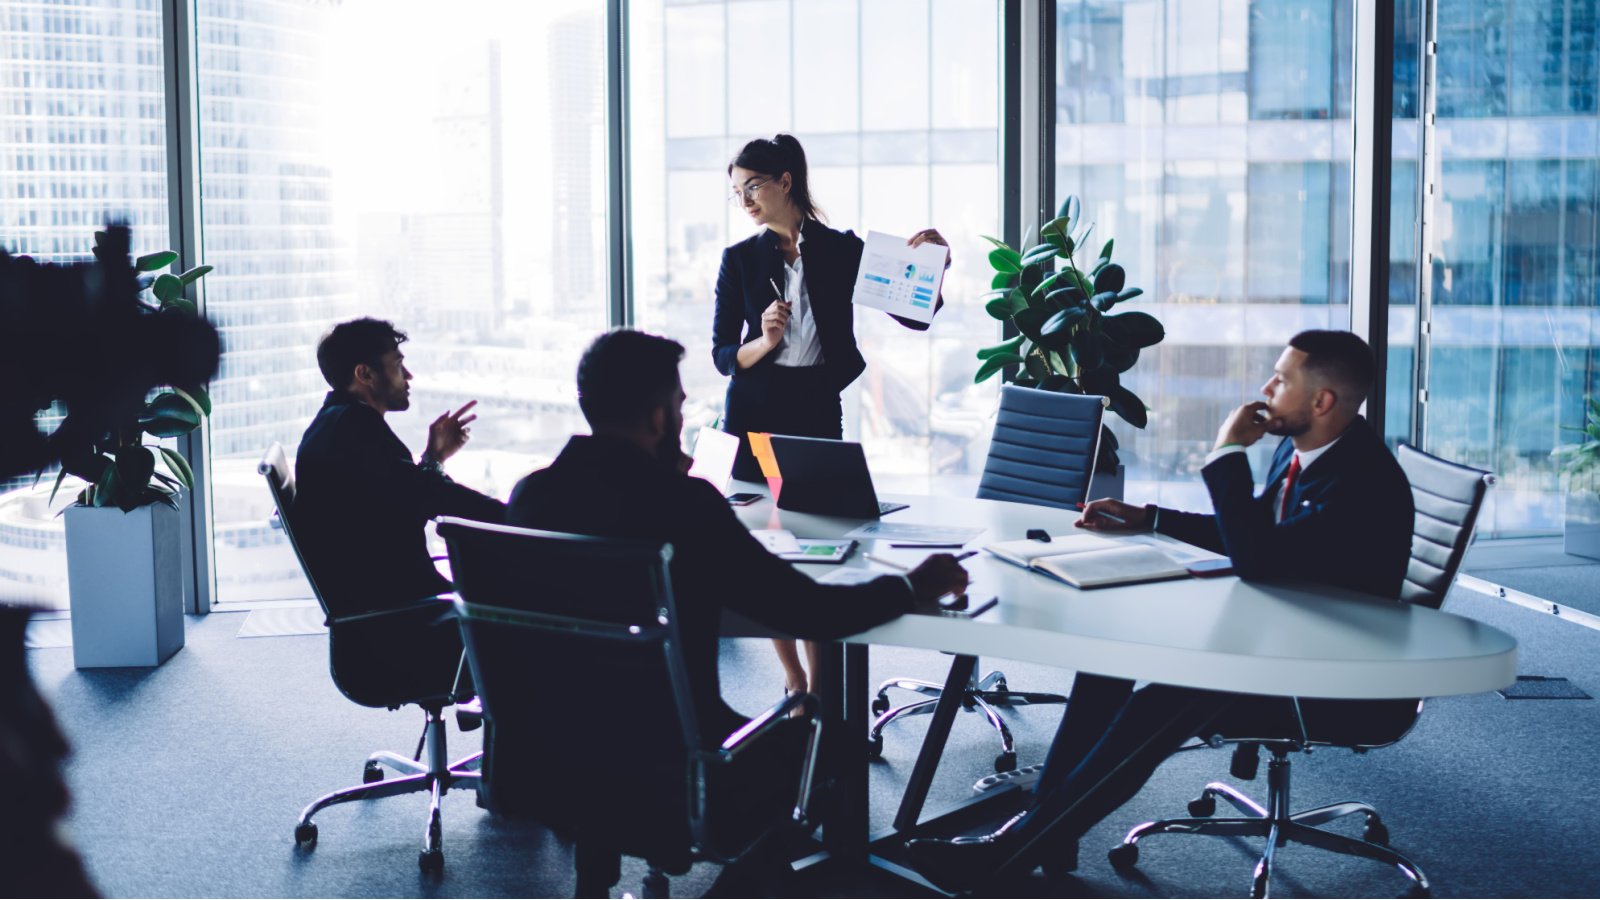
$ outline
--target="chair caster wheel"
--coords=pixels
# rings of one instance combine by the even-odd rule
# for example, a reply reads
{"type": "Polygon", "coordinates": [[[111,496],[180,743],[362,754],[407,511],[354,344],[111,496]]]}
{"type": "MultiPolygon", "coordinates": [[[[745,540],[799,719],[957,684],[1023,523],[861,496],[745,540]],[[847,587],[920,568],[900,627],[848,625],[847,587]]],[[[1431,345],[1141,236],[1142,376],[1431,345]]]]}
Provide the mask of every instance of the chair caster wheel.
{"type": "Polygon", "coordinates": [[[1017,768],[1017,754],[1014,752],[1003,752],[996,757],[994,764],[995,772],[1002,773],[1013,771],[1017,768]]]}
{"type": "Polygon", "coordinates": [[[1390,835],[1387,827],[1380,822],[1374,821],[1367,824],[1363,832],[1363,840],[1369,843],[1385,846],[1390,844],[1390,835]]]}
{"type": "Polygon", "coordinates": [[[879,716],[886,712],[890,709],[890,703],[886,695],[879,693],[869,706],[874,716],[879,716]]]}
{"type": "Polygon", "coordinates": [[[1267,871],[1260,871],[1254,877],[1250,897],[1254,900],[1262,900],[1267,897],[1269,878],[1267,871]]]}
{"type": "Polygon", "coordinates": [[[368,784],[379,782],[384,780],[384,772],[380,764],[369,760],[365,765],[363,771],[363,783],[368,784]]]}
{"type": "Polygon", "coordinates": [[[1204,818],[1214,816],[1216,809],[1216,799],[1208,793],[1198,798],[1189,802],[1187,808],[1191,817],[1198,818],[1204,818]]]}
{"type": "Polygon", "coordinates": [[[428,873],[437,873],[443,870],[444,862],[444,856],[441,850],[419,852],[418,860],[419,870],[428,873]]]}
{"type": "Polygon", "coordinates": [[[884,741],[883,735],[879,734],[869,737],[867,751],[868,759],[874,761],[883,759],[884,741]]]}
{"type": "Polygon", "coordinates": [[[1010,691],[1007,682],[1003,679],[1002,679],[995,682],[991,689],[992,691],[1004,693],[1010,691]]]}
{"type": "Polygon", "coordinates": [[[298,845],[310,846],[316,843],[318,835],[318,830],[316,824],[309,822],[304,824],[300,824],[295,827],[294,834],[295,843],[298,845]]]}
{"type": "Polygon", "coordinates": [[[1108,860],[1115,870],[1121,872],[1128,872],[1134,869],[1137,864],[1139,853],[1137,845],[1124,843],[1117,846],[1108,852],[1108,860]]]}

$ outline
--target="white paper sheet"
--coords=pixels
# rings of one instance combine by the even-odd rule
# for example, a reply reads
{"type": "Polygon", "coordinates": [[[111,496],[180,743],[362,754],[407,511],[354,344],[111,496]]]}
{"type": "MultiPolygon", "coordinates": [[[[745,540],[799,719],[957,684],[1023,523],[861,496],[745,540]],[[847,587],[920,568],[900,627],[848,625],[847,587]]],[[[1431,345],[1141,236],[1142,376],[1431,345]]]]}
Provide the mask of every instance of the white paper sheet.
{"type": "Polygon", "coordinates": [[[816,580],[820,583],[832,585],[852,585],[866,583],[890,573],[876,569],[853,567],[843,567],[832,571],[816,580]]]}
{"type": "Polygon", "coordinates": [[[926,243],[914,248],[908,246],[905,238],[869,231],[866,236],[864,249],[854,288],[853,302],[924,323],[932,321],[948,255],[947,247],[937,244],[926,243]]]}
{"type": "Polygon", "coordinates": [[[769,552],[776,554],[783,554],[788,553],[797,554],[802,553],[803,549],[794,535],[790,531],[781,529],[751,529],[750,534],[758,539],[769,552]]]}
{"type": "Polygon", "coordinates": [[[984,532],[982,528],[965,528],[890,522],[879,520],[866,523],[847,533],[844,537],[868,540],[882,540],[938,544],[963,544],[984,532]]]}

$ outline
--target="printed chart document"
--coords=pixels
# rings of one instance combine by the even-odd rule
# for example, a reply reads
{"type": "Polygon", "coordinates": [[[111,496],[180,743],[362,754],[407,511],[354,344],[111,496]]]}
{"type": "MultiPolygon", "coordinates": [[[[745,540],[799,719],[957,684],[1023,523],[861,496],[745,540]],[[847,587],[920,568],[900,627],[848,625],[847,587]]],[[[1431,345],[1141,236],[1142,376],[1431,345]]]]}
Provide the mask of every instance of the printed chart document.
{"type": "Polygon", "coordinates": [[[947,248],[938,244],[925,243],[914,248],[907,245],[906,239],[873,231],[868,231],[853,294],[854,304],[875,308],[922,323],[931,323],[948,256],[947,248]]]}
{"type": "Polygon", "coordinates": [[[1091,535],[1075,535],[1044,542],[1029,540],[1012,541],[988,545],[984,549],[1002,559],[1049,575],[1080,589],[1188,577],[1187,568],[1153,546],[1115,541],[1091,535]]]}

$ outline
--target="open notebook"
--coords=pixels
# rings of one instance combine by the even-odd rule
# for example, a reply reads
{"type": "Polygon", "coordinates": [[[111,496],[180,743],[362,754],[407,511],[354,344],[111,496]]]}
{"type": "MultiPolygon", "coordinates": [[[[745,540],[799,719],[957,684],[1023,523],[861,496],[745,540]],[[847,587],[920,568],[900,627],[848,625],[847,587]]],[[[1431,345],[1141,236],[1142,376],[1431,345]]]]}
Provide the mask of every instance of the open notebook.
{"type": "Polygon", "coordinates": [[[1044,573],[1081,589],[1187,577],[1187,568],[1152,546],[1114,541],[1092,535],[1072,535],[1045,542],[1030,540],[1011,541],[988,545],[984,549],[1006,561],[1044,573]]]}

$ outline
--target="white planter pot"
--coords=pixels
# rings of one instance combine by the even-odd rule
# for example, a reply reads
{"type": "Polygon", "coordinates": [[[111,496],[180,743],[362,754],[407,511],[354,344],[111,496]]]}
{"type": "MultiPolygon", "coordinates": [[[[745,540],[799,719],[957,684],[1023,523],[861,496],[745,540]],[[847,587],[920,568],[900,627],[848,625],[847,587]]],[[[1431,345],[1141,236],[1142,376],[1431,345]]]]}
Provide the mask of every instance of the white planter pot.
{"type": "Polygon", "coordinates": [[[1566,514],[1564,534],[1564,549],[1567,554],[1600,560],[1600,494],[1594,491],[1568,492],[1566,499],[1566,514]]]}
{"type": "Polygon", "coordinates": [[[180,517],[176,510],[156,503],[125,513],[115,508],[69,507],[65,512],[68,576],[74,657],[77,668],[144,666],[158,666],[184,645],[184,624],[180,553],[180,517]]]}
{"type": "Polygon", "coordinates": [[[1122,500],[1124,496],[1125,480],[1125,466],[1119,463],[1113,472],[1094,472],[1090,486],[1088,500],[1105,499],[1111,499],[1122,500]]]}

